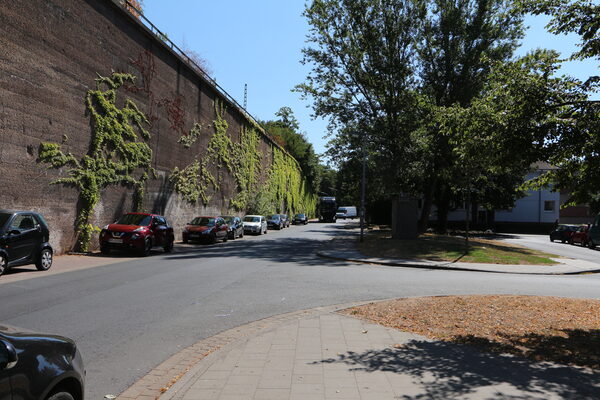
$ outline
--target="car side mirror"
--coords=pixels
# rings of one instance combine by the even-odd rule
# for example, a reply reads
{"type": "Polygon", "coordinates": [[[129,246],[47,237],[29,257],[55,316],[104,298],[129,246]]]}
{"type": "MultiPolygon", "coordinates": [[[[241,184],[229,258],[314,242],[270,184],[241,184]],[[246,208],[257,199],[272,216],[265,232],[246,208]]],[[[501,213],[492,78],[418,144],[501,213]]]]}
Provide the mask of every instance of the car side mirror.
{"type": "Polygon", "coordinates": [[[11,343],[3,341],[0,341],[0,370],[6,370],[14,367],[18,360],[17,352],[11,343]]]}
{"type": "Polygon", "coordinates": [[[16,229],[13,229],[9,231],[9,234],[12,235],[19,235],[21,232],[20,231],[16,229]]]}

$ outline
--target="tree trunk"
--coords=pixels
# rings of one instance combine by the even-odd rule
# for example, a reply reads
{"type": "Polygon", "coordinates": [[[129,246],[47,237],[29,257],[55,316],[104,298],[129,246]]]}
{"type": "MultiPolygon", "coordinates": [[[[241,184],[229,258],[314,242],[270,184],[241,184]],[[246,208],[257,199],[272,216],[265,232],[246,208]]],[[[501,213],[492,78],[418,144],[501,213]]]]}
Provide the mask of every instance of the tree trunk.
{"type": "Polygon", "coordinates": [[[429,219],[430,214],[433,203],[434,191],[435,191],[436,179],[431,179],[430,183],[426,189],[423,200],[421,213],[418,225],[418,233],[424,233],[428,227],[429,219]]]}
{"type": "Polygon", "coordinates": [[[438,196],[436,204],[437,208],[437,228],[440,233],[446,233],[447,231],[448,214],[450,206],[450,202],[449,189],[446,185],[441,185],[438,196]]]}

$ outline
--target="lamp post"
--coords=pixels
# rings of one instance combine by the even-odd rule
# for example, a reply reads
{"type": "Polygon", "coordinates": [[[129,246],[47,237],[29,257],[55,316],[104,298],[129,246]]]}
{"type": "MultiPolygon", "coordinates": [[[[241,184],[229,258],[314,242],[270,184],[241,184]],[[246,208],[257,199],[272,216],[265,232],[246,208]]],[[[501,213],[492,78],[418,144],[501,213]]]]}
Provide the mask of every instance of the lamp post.
{"type": "Polygon", "coordinates": [[[364,240],[365,211],[365,197],[366,175],[366,133],[367,132],[363,131],[362,136],[362,166],[361,189],[361,193],[360,216],[360,242],[362,243],[364,240]]]}

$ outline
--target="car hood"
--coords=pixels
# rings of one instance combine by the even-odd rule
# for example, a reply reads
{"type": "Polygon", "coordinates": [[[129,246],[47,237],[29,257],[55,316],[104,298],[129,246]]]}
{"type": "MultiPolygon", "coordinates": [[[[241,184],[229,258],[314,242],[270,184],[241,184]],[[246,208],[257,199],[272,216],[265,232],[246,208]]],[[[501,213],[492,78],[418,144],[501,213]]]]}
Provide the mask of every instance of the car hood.
{"type": "Polygon", "coordinates": [[[58,335],[37,332],[32,330],[20,328],[9,325],[0,324],[0,334],[14,341],[23,342],[57,342],[65,344],[67,346],[73,346],[75,345],[74,341],[68,338],[58,335]]]}
{"type": "Polygon", "coordinates": [[[258,226],[262,223],[258,222],[248,222],[246,221],[242,223],[246,226],[258,226]]]}
{"type": "Polygon", "coordinates": [[[112,224],[108,225],[108,230],[122,232],[132,232],[135,230],[141,228],[139,227],[147,228],[149,228],[145,226],[129,225],[115,224],[112,224]]]}

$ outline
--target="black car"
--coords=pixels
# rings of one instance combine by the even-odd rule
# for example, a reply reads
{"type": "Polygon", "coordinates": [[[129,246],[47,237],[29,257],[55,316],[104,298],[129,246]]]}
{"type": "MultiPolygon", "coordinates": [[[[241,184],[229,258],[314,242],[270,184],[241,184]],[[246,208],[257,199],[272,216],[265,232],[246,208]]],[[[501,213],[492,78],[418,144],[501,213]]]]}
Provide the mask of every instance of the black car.
{"type": "Polygon", "coordinates": [[[550,241],[559,240],[563,243],[568,242],[573,234],[579,227],[570,225],[558,225],[550,234],[550,241]]]}
{"type": "Polygon", "coordinates": [[[45,400],[84,400],[85,371],[81,355],[74,342],[70,339],[55,335],[25,332],[20,329],[8,326],[0,325],[0,399],[45,400]]]}
{"type": "Polygon", "coordinates": [[[0,275],[2,275],[8,268],[28,264],[35,264],[37,269],[42,271],[47,270],[52,266],[53,256],[53,250],[49,242],[49,230],[46,222],[42,216],[38,213],[27,211],[18,211],[0,210],[0,275]]]}
{"type": "Polygon", "coordinates": [[[272,215],[268,215],[267,218],[267,228],[270,229],[275,229],[280,230],[284,227],[283,222],[280,215],[278,214],[274,214],[272,215]]]}
{"type": "Polygon", "coordinates": [[[295,215],[293,220],[293,224],[302,224],[306,225],[308,222],[308,218],[306,214],[301,213],[295,215]]]}
{"type": "Polygon", "coordinates": [[[286,228],[290,226],[290,220],[288,215],[286,214],[279,214],[281,218],[282,222],[284,228],[286,228]]]}
{"type": "Polygon", "coordinates": [[[244,232],[244,227],[242,222],[239,217],[231,216],[222,216],[226,223],[229,227],[228,235],[229,239],[243,238],[244,232]]]}

